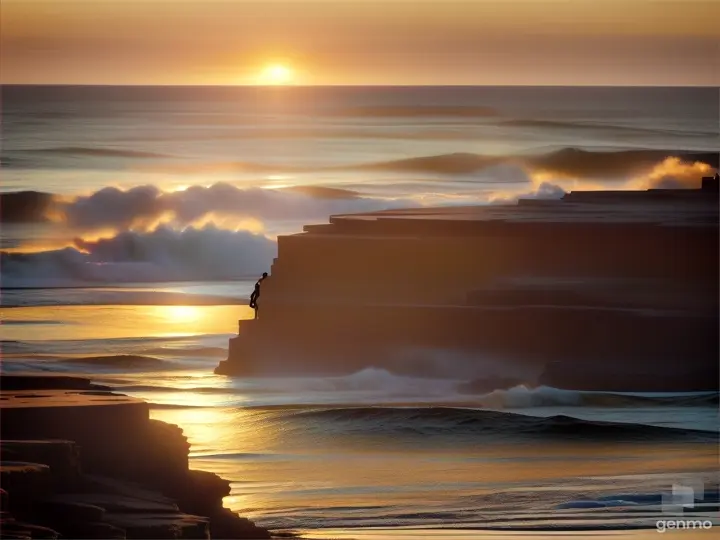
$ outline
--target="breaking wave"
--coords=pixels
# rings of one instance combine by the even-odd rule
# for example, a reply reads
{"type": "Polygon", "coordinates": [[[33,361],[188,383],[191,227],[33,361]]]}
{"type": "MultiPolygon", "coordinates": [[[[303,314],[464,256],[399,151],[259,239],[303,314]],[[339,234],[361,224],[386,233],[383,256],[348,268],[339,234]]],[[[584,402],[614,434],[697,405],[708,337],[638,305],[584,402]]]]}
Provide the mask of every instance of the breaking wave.
{"type": "Polygon", "coordinates": [[[238,188],[224,182],[206,186],[193,186],[183,191],[165,192],[150,184],[125,190],[109,187],[90,194],[69,199],[49,193],[33,192],[18,192],[2,194],[2,219],[6,222],[20,223],[49,222],[59,226],[54,234],[64,234],[65,238],[54,241],[57,248],[43,246],[44,251],[30,250],[21,242],[13,250],[0,252],[3,287],[79,286],[96,283],[112,283],[240,279],[267,270],[276,254],[276,242],[264,235],[266,223],[296,231],[304,224],[327,220],[329,215],[372,211],[417,206],[417,202],[409,200],[362,197],[350,190],[320,186],[302,186],[285,189],[238,188]]]}
{"type": "Polygon", "coordinates": [[[720,156],[716,153],[710,153],[644,149],[640,150],[608,151],[604,152],[596,151],[591,151],[575,148],[567,148],[551,153],[525,158],[524,162],[536,169],[541,169],[558,174],[578,177],[595,178],[606,178],[610,176],[624,177],[650,171],[667,160],[674,158],[688,163],[701,162],[712,168],[718,168],[720,156]]]}
{"type": "Polygon", "coordinates": [[[163,226],[149,233],[123,232],[110,238],[91,241],[77,239],[73,247],[34,253],[0,253],[0,263],[2,267],[2,286],[7,288],[18,287],[79,286],[96,283],[110,283],[227,280],[239,279],[260,273],[268,268],[276,254],[277,244],[266,237],[245,231],[228,231],[209,225],[199,229],[190,228],[178,231],[163,226]]]}
{"type": "MultiPolygon", "coordinates": [[[[327,215],[417,206],[417,202],[411,199],[390,199],[364,196],[357,191],[323,186],[298,186],[281,189],[240,188],[224,183],[216,183],[208,187],[195,185],[183,191],[165,192],[154,186],[146,185],[124,190],[108,187],[87,195],[68,200],[49,193],[27,191],[2,194],[2,222],[34,222],[51,219],[75,227],[129,227],[140,220],[170,219],[177,223],[187,225],[209,214],[239,216],[261,220],[308,220],[325,219],[327,215]]],[[[177,166],[194,172],[207,171],[209,167],[257,171],[383,171],[401,173],[452,175],[467,175],[495,167],[498,173],[490,178],[478,178],[477,183],[500,182],[511,183],[526,182],[534,172],[581,179],[629,180],[634,175],[651,172],[673,158],[679,164],[701,163],[707,169],[718,168],[720,159],[716,153],[657,150],[593,151],[574,148],[565,148],[544,154],[517,156],[495,156],[470,153],[457,153],[416,157],[382,162],[311,168],[284,167],[247,163],[186,164],[177,166]],[[499,169],[498,165],[512,165],[511,170],[499,169]]],[[[677,166],[662,181],[667,184],[680,172],[677,166]]],[[[699,171],[692,170],[695,181],[699,171]]],[[[682,178],[676,184],[683,185],[682,178]]]]}
{"type": "MultiPolygon", "coordinates": [[[[360,212],[400,205],[416,205],[411,199],[393,200],[369,197],[355,191],[325,186],[298,186],[281,189],[238,188],[226,183],[217,183],[208,187],[193,186],[184,191],[165,192],[154,186],[147,185],[125,190],[110,187],[68,201],[50,193],[28,191],[5,193],[0,198],[3,222],[30,222],[48,219],[48,214],[61,215],[68,224],[107,223],[117,224],[120,217],[130,219],[157,217],[161,213],[174,212],[179,221],[193,220],[211,211],[245,215],[259,219],[278,219],[290,216],[299,219],[316,219],[334,213],[360,212]],[[100,220],[100,214],[109,216],[100,220]]],[[[590,150],[570,147],[543,153],[523,155],[486,155],[466,152],[421,156],[378,162],[313,167],[240,162],[185,163],[172,162],[149,165],[165,172],[184,173],[297,173],[373,171],[415,174],[452,175],[469,175],[501,165],[514,166],[513,173],[476,179],[478,183],[499,182],[515,183],[527,181],[529,176],[537,172],[576,179],[601,179],[607,181],[626,181],[639,174],[650,173],[669,159],[686,164],[700,163],[704,165],[707,173],[720,166],[720,156],[716,153],[661,149],[644,149],[613,151],[590,150]]],[[[84,151],[148,157],[145,152],[88,148],[84,151]]],[[[71,152],[82,150],[68,147],[54,150],[71,152]]]]}
{"type": "MultiPolygon", "coordinates": [[[[64,237],[42,251],[24,252],[26,244],[5,234],[4,243],[13,248],[0,254],[3,287],[79,286],[98,283],[112,283],[241,279],[268,269],[276,252],[276,243],[264,235],[267,223],[278,228],[267,234],[299,230],[303,224],[325,222],[328,216],[422,206],[430,199],[371,197],[354,190],[320,185],[296,186],[277,189],[241,188],[222,182],[205,187],[197,185],[170,193],[150,184],[124,190],[109,186],[87,195],[70,198],[50,193],[27,191],[6,193],[0,196],[0,219],[6,223],[52,223],[64,237]]],[[[635,150],[604,152],[567,148],[544,154],[508,157],[461,153],[419,157],[384,162],[337,167],[333,170],[373,170],[442,175],[473,175],[471,179],[478,187],[505,186],[508,191],[473,191],[463,198],[440,200],[441,204],[470,204],[508,202],[521,198],[559,198],[565,193],[563,178],[596,178],[623,180],[625,188],[690,187],[697,184],[700,176],[718,167],[718,154],[656,150],[635,150]]]]}
{"type": "Polygon", "coordinates": [[[497,165],[505,164],[519,166],[529,173],[540,171],[581,178],[613,180],[620,181],[637,174],[648,172],[668,159],[677,159],[687,163],[700,162],[717,170],[720,159],[717,153],[688,151],[647,149],[612,151],[587,150],[576,148],[564,148],[559,150],[534,155],[487,155],[463,152],[425,156],[420,156],[380,162],[318,167],[275,166],[242,162],[206,164],[193,164],[170,166],[173,172],[186,172],[190,173],[211,171],[216,172],[310,173],[315,172],[381,171],[388,172],[445,175],[469,175],[497,165]]]}
{"type": "Polygon", "coordinates": [[[632,394],[607,392],[587,392],[561,389],[544,386],[533,388],[520,385],[511,388],[497,389],[479,397],[478,401],[485,407],[509,409],[561,406],[586,407],[615,407],[652,406],[716,406],[718,402],[718,393],[707,393],[692,395],[652,396],[632,394]]]}
{"type": "MultiPolygon", "coordinates": [[[[460,390],[463,383],[457,380],[397,375],[380,368],[366,368],[353,374],[335,377],[295,377],[279,376],[232,380],[230,386],[213,387],[215,393],[243,395],[244,406],[251,406],[247,399],[252,397],[252,408],[287,410],[291,411],[330,407],[337,408],[380,407],[426,408],[431,405],[462,410],[470,409],[519,410],[552,407],[564,410],[600,409],[627,410],[634,408],[681,407],[689,411],[699,408],[716,408],[718,404],[718,392],[688,393],[676,393],[664,395],[653,395],[607,392],[596,392],[561,389],[546,386],[534,387],[510,384],[509,379],[497,378],[494,389],[475,396],[469,396],[460,390]],[[286,404],[286,395],[304,396],[292,405],[286,404]]],[[[143,386],[142,391],[164,391],[163,387],[143,386]]],[[[189,387],[184,389],[173,388],[173,391],[214,391],[210,389],[201,390],[189,387]]],[[[140,351],[140,354],[165,354],[155,349],[140,351]]],[[[179,356],[169,350],[167,356],[179,356]]],[[[218,356],[226,351],[217,349],[218,356]]]]}
{"type": "Polygon", "coordinates": [[[356,165],[350,168],[361,170],[380,170],[398,172],[407,172],[445,174],[470,174],[500,164],[513,164],[522,167],[528,172],[543,172],[579,178],[602,178],[606,180],[625,180],[634,175],[650,171],[670,158],[689,163],[699,162],[717,170],[720,158],[717,153],[643,149],[637,150],[609,151],[595,151],[576,148],[565,148],[559,150],[541,154],[518,156],[494,156],[469,153],[458,153],[417,157],[378,163],[356,165]]]}
{"type": "Polygon", "coordinates": [[[580,178],[602,178],[606,180],[627,180],[629,176],[644,172],[648,172],[668,159],[676,159],[687,163],[699,162],[716,169],[720,166],[720,157],[717,153],[674,150],[641,149],[616,151],[604,150],[591,150],[570,147],[544,153],[521,155],[486,155],[471,153],[456,153],[415,157],[384,162],[334,167],[339,170],[374,170],[398,172],[454,175],[471,174],[487,168],[503,164],[520,166],[528,173],[541,171],[580,178]]]}
{"type": "Polygon", "coordinates": [[[283,189],[239,188],[226,183],[215,183],[208,187],[196,185],[182,191],[166,192],[153,185],[143,185],[124,190],[113,187],[107,187],[88,195],[80,196],[70,200],[49,193],[31,192],[15,192],[2,195],[3,220],[11,222],[29,222],[50,219],[65,226],[82,230],[110,227],[120,229],[147,227],[159,221],[184,227],[203,219],[215,218],[220,221],[224,218],[251,219],[262,221],[297,221],[325,220],[331,214],[359,212],[417,206],[413,200],[362,197],[355,191],[321,186],[299,186],[283,189]]]}

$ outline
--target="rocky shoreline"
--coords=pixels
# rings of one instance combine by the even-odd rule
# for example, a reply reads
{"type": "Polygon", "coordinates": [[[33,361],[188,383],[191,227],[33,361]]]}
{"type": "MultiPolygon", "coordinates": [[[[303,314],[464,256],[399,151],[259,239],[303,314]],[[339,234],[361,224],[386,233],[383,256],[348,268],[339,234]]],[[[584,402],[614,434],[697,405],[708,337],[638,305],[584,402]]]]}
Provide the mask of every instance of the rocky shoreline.
{"type": "Polygon", "coordinates": [[[0,539],[64,538],[113,539],[117,538],[268,539],[271,533],[223,507],[223,498],[231,492],[229,482],[212,473],[190,469],[188,459],[190,445],[178,426],[150,419],[148,403],[112,392],[110,388],[93,384],[87,379],[73,377],[3,375],[0,379],[0,404],[2,419],[0,426],[1,478],[0,539]]]}

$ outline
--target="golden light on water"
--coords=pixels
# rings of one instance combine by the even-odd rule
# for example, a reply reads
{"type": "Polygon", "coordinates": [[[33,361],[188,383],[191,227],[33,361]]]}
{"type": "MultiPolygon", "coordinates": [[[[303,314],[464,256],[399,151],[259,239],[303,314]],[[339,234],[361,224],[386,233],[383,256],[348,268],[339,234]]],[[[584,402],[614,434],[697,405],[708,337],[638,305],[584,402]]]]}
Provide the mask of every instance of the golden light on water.
{"type": "MultiPolygon", "coordinates": [[[[303,391],[296,381],[269,381],[233,379],[211,373],[219,358],[207,358],[208,366],[183,370],[169,369],[133,370],[120,376],[132,386],[148,389],[128,392],[160,406],[151,410],[152,418],[179,425],[191,444],[191,468],[213,472],[231,481],[231,493],[225,499],[225,505],[249,518],[257,520],[287,515],[295,509],[315,515],[326,515],[331,508],[403,507],[423,509],[458,497],[470,499],[497,490],[522,493],[530,485],[544,486],[540,490],[575,489],[581,495],[587,489],[585,484],[567,485],[568,477],[601,480],[614,477],[621,481],[624,475],[667,475],[667,471],[689,471],[712,470],[717,463],[717,449],[710,444],[676,446],[634,443],[625,445],[590,444],[568,445],[559,455],[557,443],[524,445],[497,443],[486,445],[469,444],[413,446],[411,451],[404,436],[379,439],[374,432],[346,431],[347,424],[275,406],[293,402],[303,391]]],[[[0,319],[13,322],[3,326],[5,340],[53,340],[164,336],[170,334],[235,334],[238,319],[253,316],[248,306],[194,306],[190,305],[5,307],[0,313],[0,319]]],[[[197,341],[181,340],[171,347],[184,348],[197,341]]]]}
{"type": "Polygon", "coordinates": [[[167,308],[169,318],[182,323],[194,321],[198,320],[201,316],[201,312],[196,306],[168,306],[167,308]]]}
{"type": "Polygon", "coordinates": [[[716,463],[716,450],[705,445],[676,447],[634,444],[602,445],[568,445],[565,450],[575,457],[570,462],[557,455],[558,446],[539,444],[528,447],[498,443],[481,449],[461,445],[457,448],[436,446],[408,448],[388,441],[380,447],[371,436],[366,439],[304,429],[301,419],[297,424],[285,410],[243,407],[244,397],[241,392],[233,395],[234,405],[218,402],[228,395],[191,394],[185,397],[163,396],[170,401],[187,407],[154,409],[151,413],[153,418],[181,426],[191,445],[191,467],[213,472],[231,480],[231,494],[224,499],[225,506],[252,519],[272,516],[294,507],[303,507],[317,513],[326,513],[328,506],[349,507],[406,505],[420,507],[428,502],[428,486],[435,486],[433,495],[439,500],[460,496],[473,497],[495,491],[494,485],[521,484],[506,491],[526,490],[526,484],[547,485],[550,492],[558,489],[583,490],[583,485],[567,486],[567,477],[601,479],[631,475],[651,475],[679,469],[689,471],[707,469],[716,463]],[[482,479],[482,484],[468,485],[468,479],[482,479]]]}
{"type": "Polygon", "coordinates": [[[202,334],[232,334],[236,332],[238,319],[252,318],[253,312],[248,306],[240,305],[206,306],[166,305],[104,306],[47,306],[8,308],[0,310],[0,320],[12,319],[15,323],[3,327],[5,340],[31,341],[39,339],[56,340],[74,339],[79,340],[148,337],[190,336],[202,334]],[[61,319],[65,324],[56,324],[61,319]]]}

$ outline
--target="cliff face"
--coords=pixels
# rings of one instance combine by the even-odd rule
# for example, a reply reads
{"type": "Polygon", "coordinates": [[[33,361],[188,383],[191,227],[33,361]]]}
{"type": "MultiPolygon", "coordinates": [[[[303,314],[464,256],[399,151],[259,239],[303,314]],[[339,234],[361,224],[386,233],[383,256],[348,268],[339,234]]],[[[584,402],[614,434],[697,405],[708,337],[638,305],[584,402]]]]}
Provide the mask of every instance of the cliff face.
{"type": "Polygon", "coordinates": [[[559,383],[557,362],[574,364],[573,376],[562,379],[563,387],[580,381],[581,366],[601,363],[605,371],[617,375],[602,378],[605,387],[620,387],[623,366],[634,365],[634,385],[640,388],[648,369],[666,373],[662,387],[716,386],[718,349],[718,194],[709,189],[636,192],[573,192],[558,201],[520,201],[519,205],[393,211],[332,217],[328,225],[307,226],[304,233],[279,238],[279,254],[262,289],[260,320],[242,322],[238,337],[231,340],[229,358],[218,367],[217,373],[248,375],[278,372],[344,373],[372,365],[407,372],[441,376],[485,376],[483,364],[466,360],[468,355],[497,358],[506,363],[526,366],[525,373],[534,383],[547,364],[555,366],[542,379],[548,384],[559,383]],[[418,349],[463,352],[465,361],[421,362],[418,349]]]}
{"type": "Polygon", "coordinates": [[[36,377],[2,376],[2,422],[0,430],[2,450],[2,487],[7,493],[3,509],[3,530],[32,531],[34,527],[49,528],[48,536],[29,535],[34,537],[113,538],[270,538],[268,533],[222,507],[222,500],[230,491],[229,483],[214,474],[188,469],[189,443],[177,426],[149,419],[147,404],[139,400],[112,393],[83,379],[64,377],[36,377]]]}

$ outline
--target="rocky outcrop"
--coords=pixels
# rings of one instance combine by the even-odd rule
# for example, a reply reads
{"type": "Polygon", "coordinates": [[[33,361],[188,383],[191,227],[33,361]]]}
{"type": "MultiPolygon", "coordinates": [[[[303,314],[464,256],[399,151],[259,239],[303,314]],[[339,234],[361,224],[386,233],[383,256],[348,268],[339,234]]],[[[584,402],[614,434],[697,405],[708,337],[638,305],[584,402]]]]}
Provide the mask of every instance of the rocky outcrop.
{"type": "Polygon", "coordinates": [[[2,409],[1,431],[3,507],[3,538],[55,538],[58,534],[68,538],[270,538],[269,533],[223,507],[223,498],[230,493],[230,483],[213,474],[190,469],[188,463],[189,443],[177,426],[149,419],[147,403],[102,389],[82,379],[61,377],[16,377],[3,377],[0,398],[2,409]]]}
{"type": "MultiPolygon", "coordinates": [[[[485,377],[488,358],[513,367],[494,371],[497,376],[520,372],[538,376],[551,361],[574,364],[573,374],[612,362],[654,366],[655,387],[669,391],[693,385],[718,362],[718,299],[719,247],[717,194],[703,185],[705,189],[595,192],[571,192],[561,200],[525,200],[516,205],[409,209],[330,217],[330,224],[307,226],[302,234],[278,237],[279,255],[263,285],[259,320],[241,322],[238,336],[230,340],[228,359],[218,366],[215,373],[240,376],[288,373],[345,374],[372,366],[409,374],[477,379],[485,377]],[[415,361],[417,349],[439,351],[435,362],[415,361]]],[[[608,386],[623,373],[607,369],[597,380],[608,386]]],[[[573,386],[570,375],[562,383],[573,386]]]]}

